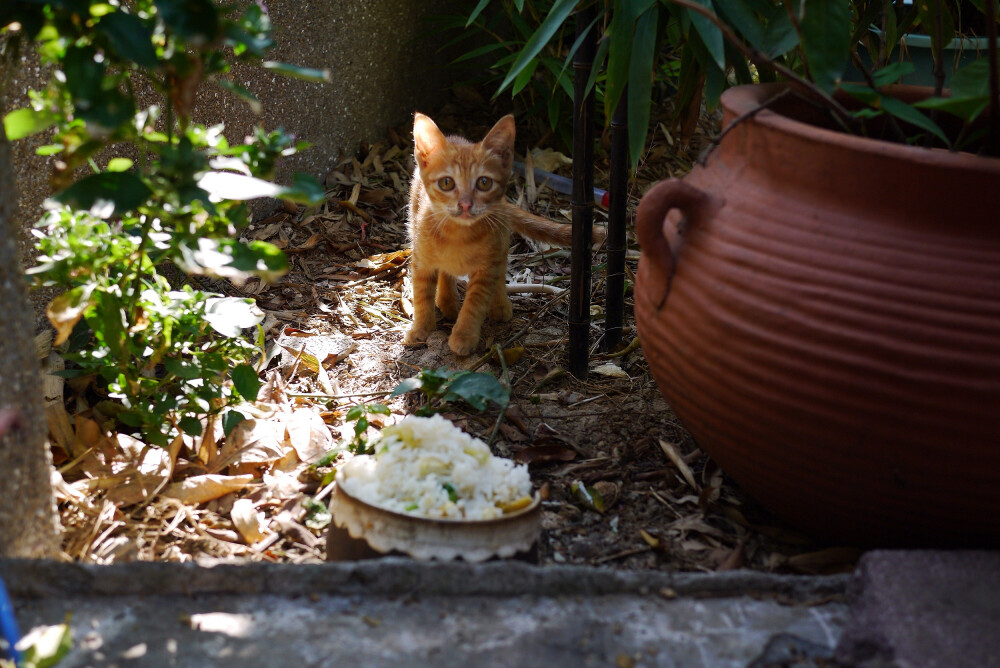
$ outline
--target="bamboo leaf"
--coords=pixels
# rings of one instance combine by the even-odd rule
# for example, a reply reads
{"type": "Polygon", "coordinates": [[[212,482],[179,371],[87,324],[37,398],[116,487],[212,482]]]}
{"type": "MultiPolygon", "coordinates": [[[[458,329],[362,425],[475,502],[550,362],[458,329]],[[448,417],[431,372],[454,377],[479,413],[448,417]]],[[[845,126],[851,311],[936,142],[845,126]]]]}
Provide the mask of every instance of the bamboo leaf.
{"type": "Polygon", "coordinates": [[[658,17],[658,7],[654,5],[639,17],[636,26],[629,76],[628,93],[628,102],[629,146],[632,168],[635,169],[644,147],[647,127],[649,122],[651,99],[652,71],[656,53],[656,44],[658,17]]]}
{"type": "Polygon", "coordinates": [[[332,79],[330,71],[326,69],[305,68],[285,63],[274,61],[266,61],[261,64],[264,68],[289,77],[317,83],[331,82],[332,79]]]}
{"type": "Polygon", "coordinates": [[[480,0],[480,1],[469,16],[469,17],[465,25],[466,28],[468,28],[482,12],[486,7],[489,4],[490,0],[480,0]]]}
{"type": "Polygon", "coordinates": [[[849,57],[851,26],[850,4],[827,0],[804,0],[802,16],[800,23],[802,44],[814,83],[826,92],[832,92],[840,79],[849,57]]]}
{"type": "Polygon", "coordinates": [[[611,23],[608,30],[610,34],[608,56],[608,63],[605,84],[605,91],[604,102],[606,118],[611,118],[628,80],[632,50],[632,45],[634,22],[632,15],[625,9],[621,0],[616,0],[611,23]]]}
{"type": "MultiPolygon", "coordinates": [[[[701,38],[706,50],[720,70],[725,71],[726,67],[724,44],[724,39],[719,28],[706,17],[696,12],[689,10],[691,22],[697,33],[701,38]]],[[[711,0],[694,0],[714,13],[714,7],[711,0]]]]}
{"type": "Polygon", "coordinates": [[[576,6],[576,0],[556,0],[546,18],[526,43],[519,56],[498,89],[496,95],[507,88],[521,73],[553,37],[576,6]]]}

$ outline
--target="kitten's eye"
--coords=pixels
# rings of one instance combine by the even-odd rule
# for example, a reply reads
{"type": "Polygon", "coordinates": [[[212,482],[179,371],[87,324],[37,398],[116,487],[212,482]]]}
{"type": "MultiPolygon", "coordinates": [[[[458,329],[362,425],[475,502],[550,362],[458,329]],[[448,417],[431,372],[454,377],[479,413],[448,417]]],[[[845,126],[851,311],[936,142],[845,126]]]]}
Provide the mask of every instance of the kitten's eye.
{"type": "Polygon", "coordinates": [[[455,186],[454,180],[450,177],[444,177],[438,180],[438,187],[443,191],[448,191],[452,190],[455,186]]]}
{"type": "Polygon", "coordinates": [[[493,186],[493,181],[490,177],[482,176],[477,181],[477,188],[482,191],[488,191],[493,186]]]}

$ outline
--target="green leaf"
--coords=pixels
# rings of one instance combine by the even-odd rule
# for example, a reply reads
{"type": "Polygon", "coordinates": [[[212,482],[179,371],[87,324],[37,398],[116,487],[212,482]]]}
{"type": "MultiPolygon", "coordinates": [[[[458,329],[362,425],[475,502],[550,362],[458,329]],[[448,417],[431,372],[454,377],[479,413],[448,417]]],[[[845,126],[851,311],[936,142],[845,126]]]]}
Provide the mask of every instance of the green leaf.
{"type": "MultiPolygon", "coordinates": [[[[710,19],[692,10],[688,10],[690,20],[712,59],[720,70],[725,71],[726,67],[724,44],[724,39],[721,31],[710,19]]],[[[712,0],[694,0],[699,4],[714,12],[712,0]]]]}
{"type": "Polygon", "coordinates": [[[914,104],[913,106],[923,109],[944,111],[953,115],[968,123],[973,122],[989,105],[989,95],[978,97],[932,97],[914,104]]]}
{"type": "Polygon", "coordinates": [[[489,4],[490,0],[480,0],[480,1],[469,16],[468,20],[466,22],[465,27],[467,28],[470,26],[486,7],[489,4]]]}
{"type": "Polygon", "coordinates": [[[387,406],[383,404],[379,403],[375,403],[367,406],[367,412],[372,414],[391,415],[391,409],[387,406]]]}
{"type": "Polygon", "coordinates": [[[234,338],[242,335],[242,330],[256,326],[264,320],[264,314],[252,299],[233,297],[214,297],[206,300],[205,312],[203,318],[214,330],[227,337],[234,338]]]}
{"type": "Polygon", "coordinates": [[[530,81],[535,72],[540,61],[538,59],[534,59],[521,72],[515,80],[511,90],[512,97],[517,95],[530,81]]]}
{"type": "Polygon", "coordinates": [[[531,36],[498,89],[496,95],[507,88],[521,73],[538,54],[552,38],[575,8],[577,0],[556,0],[545,19],[536,31],[531,36]]]}
{"type": "Polygon", "coordinates": [[[282,190],[279,197],[293,202],[309,205],[314,205],[325,201],[325,189],[316,178],[308,174],[298,172],[293,175],[293,185],[282,190]]]}
{"type": "Polygon", "coordinates": [[[771,58],[775,58],[782,55],[795,48],[799,43],[799,35],[783,7],[778,6],[767,24],[764,33],[761,50],[771,58]]]}
{"type": "Polygon", "coordinates": [[[247,418],[242,413],[236,410],[230,409],[224,413],[222,420],[223,427],[225,436],[229,436],[238,424],[245,420],[247,418]]]}
{"type": "MultiPolygon", "coordinates": [[[[576,36],[576,38],[565,58],[561,69],[557,78],[562,76],[562,74],[570,65],[576,53],[589,34],[595,23],[602,18],[603,13],[599,13],[584,30],[583,32],[576,36]]],[[[595,57],[595,61],[599,60],[595,57]]]]}
{"type": "Polygon", "coordinates": [[[657,43],[658,7],[654,5],[639,17],[636,25],[630,69],[628,91],[628,103],[629,147],[632,168],[635,169],[643,152],[650,115],[652,75],[657,43]]]}
{"type": "Polygon", "coordinates": [[[940,139],[946,146],[950,146],[951,143],[943,131],[936,123],[916,109],[909,105],[897,99],[887,96],[883,96],[881,101],[882,107],[888,113],[915,126],[930,132],[940,139]]]}
{"type": "MultiPolygon", "coordinates": [[[[22,108],[10,112],[4,116],[3,121],[4,130],[8,140],[13,141],[18,140],[45,130],[55,124],[59,116],[47,110],[37,111],[31,108],[22,108]]],[[[59,145],[60,151],[63,146],[59,145]]]]}
{"type": "Polygon", "coordinates": [[[389,396],[390,399],[417,389],[421,389],[423,384],[420,378],[416,376],[402,380],[396,387],[389,396]]]}
{"type": "Polygon", "coordinates": [[[966,97],[971,98],[985,96],[989,97],[989,62],[988,57],[966,64],[956,71],[949,81],[948,87],[953,98],[966,97]]]}
{"type": "Polygon", "coordinates": [[[270,70],[287,77],[318,83],[328,83],[332,81],[332,77],[330,71],[326,69],[306,68],[275,61],[266,61],[261,64],[264,68],[270,70]]]}
{"type": "Polygon", "coordinates": [[[947,60],[947,55],[943,54],[942,49],[954,39],[956,33],[954,21],[949,6],[953,3],[943,0],[916,0],[915,4],[922,32],[931,37],[930,42],[934,60],[947,60]],[[941,42],[934,38],[937,31],[935,20],[936,16],[941,18],[941,42]]]}
{"type": "Polygon", "coordinates": [[[108,163],[105,171],[114,172],[124,172],[129,170],[134,164],[132,160],[127,158],[113,158],[108,163]]]}
{"type": "Polygon", "coordinates": [[[158,63],[156,50],[152,42],[153,33],[151,29],[137,16],[120,11],[115,11],[102,17],[97,26],[98,31],[105,34],[118,54],[125,59],[147,68],[155,68],[158,63]]]}
{"type": "Polygon", "coordinates": [[[104,60],[100,59],[95,49],[91,46],[74,46],[67,49],[62,62],[62,67],[65,75],[66,87],[78,109],[87,110],[100,101],[103,92],[102,85],[105,68],[104,60]]]}
{"type": "Polygon", "coordinates": [[[256,275],[267,282],[273,281],[288,271],[287,260],[281,250],[268,242],[252,241],[244,243],[231,238],[223,239],[199,238],[195,240],[186,240],[178,244],[174,260],[186,273],[239,280],[245,280],[256,275]]]}
{"type": "Polygon", "coordinates": [[[70,623],[70,615],[67,615],[65,624],[35,628],[21,640],[28,646],[22,650],[21,658],[23,662],[16,665],[35,668],[50,668],[56,665],[69,654],[73,647],[72,631],[70,623]]]}
{"type": "Polygon", "coordinates": [[[459,497],[458,493],[454,485],[448,482],[443,482],[442,487],[447,493],[450,501],[454,503],[458,501],[459,497]]]}
{"type": "Polygon", "coordinates": [[[216,8],[212,0],[153,0],[155,5],[164,23],[172,32],[185,39],[198,43],[209,43],[217,37],[219,32],[219,16],[216,8]]]}
{"type": "Polygon", "coordinates": [[[179,424],[180,428],[188,435],[194,437],[200,436],[203,432],[203,427],[200,420],[192,416],[185,416],[180,419],[179,424]]]}
{"type": "Polygon", "coordinates": [[[561,96],[553,94],[549,98],[547,104],[548,117],[550,126],[550,128],[554,130],[561,121],[561,96]]]}
{"type": "Polygon", "coordinates": [[[350,408],[347,412],[345,416],[345,420],[349,421],[353,421],[357,420],[364,415],[365,409],[364,405],[355,405],[350,408]]]}
{"type": "Polygon", "coordinates": [[[851,27],[850,3],[833,0],[803,0],[802,17],[800,23],[802,44],[813,81],[826,92],[832,92],[840,79],[849,58],[851,27]]]}
{"type": "Polygon", "coordinates": [[[717,14],[723,19],[752,45],[757,48],[762,48],[764,37],[764,27],[752,10],[741,0],[714,0],[717,14]]]}
{"type": "Polygon", "coordinates": [[[455,64],[461,62],[481,56],[499,49],[505,48],[513,45],[516,43],[509,41],[504,41],[483,46],[472,50],[458,57],[451,61],[451,64],[455,64]]]}
{"type": "Polygon", "coordinates": [[[367,418],[363,415],[358,418],[356,423],[354,427],[354,432],[356,437],[360,436],[365,433],[369,426],[369,422],[367,418]]]}
{"type": "Polygon", "coordinates": [[[214,201],[229,200],[243,201],[263,197],[278,197],[287,189],[277,184],[247,175],[230,172],[212,171],[204,174],[197,182],[198,187],[206,191],[214,201]]]}
{"type": "Polygon", "coordinates": [[[446,398],[450,400],[452,395],[463,400],[477,410],[481,411],[487,409],[487,402],[491,401],[503,407],[509,403],[509,393],[495,377],[486,373],[467,373],[454,379],[447,387],[448,396],[446,398]]]}
{"type": "Polygon", "coordinates": [[[912,106],[892,97],[883,95],[864,86],[856,84],[841,84],[841,89],[874,108],[882,110],[896,118],[935,135],[948,147],[951,143],[941,128],[933,121],[912,106]]]}
{"type": "Polygon", "coordinates": [[[234,367],[231,372],[231,377],[236,391],[245,399],[251,402],[256,401],[261,385],[258,375],[251,365],[243,363],[234,367]]]}
{"type": "Polygon", "coordinates": [[[900,61],[892,63],[873,73],[872,76],[874,82],[877,87],[885,86],[894,83],[904,76],[908,75],[914,71],[914,67],[911,61],[900,61]]]}
{"type": "Polygon", "coordinates": [[[250,91],[241,85],[226,79],[215,79],[215,83],[220,87],[246,102],[250,106],[251,110],[254,114],[261,114],[263,109],[262,105],[258,98],[250,91]]]}
{"type": "Polygon", "coordinates": [[[136,174],[129,172],[103,172],[88,176],[78,181],[61,193],[55,196],[56,200],[75,208],[89,211],[93,215],[104,219],[131,211],[146,203],[152,193],[151,189],[136,174]]]}
{"type": "Polygon", "coordinates": [[[623,0],[616,0],[611,22],[608,29],[610,39],[603,40],[608,44],[608,51],[607,70],[605,84],[604,105],[606,118],[611,118],[628,82],[632,52],[632,42],[634,31],[634,18],[628,10],[622,5],[623,0]]]}
{"type": "Polygon", "coordinates": [[[171,357],[164,359],[164,365],[167,371],[181,378],[188,379],[192,379],[200,377],[201,373],[201,366],[191,361],[184,361],[171,357]]]}

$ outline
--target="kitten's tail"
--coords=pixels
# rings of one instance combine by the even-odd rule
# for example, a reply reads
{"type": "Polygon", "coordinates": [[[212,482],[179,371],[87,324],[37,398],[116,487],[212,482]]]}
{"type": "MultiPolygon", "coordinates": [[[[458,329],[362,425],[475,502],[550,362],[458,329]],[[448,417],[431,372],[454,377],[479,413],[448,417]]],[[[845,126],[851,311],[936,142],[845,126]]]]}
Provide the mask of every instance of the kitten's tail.
{"type": "MultiPolygon", "coordinates": [[[[506,217],[512,230],[526,237],[549,244],[567,247],[571,245],[572,235],[572,226],[567,224],[561,224],[525,211],[513,204],[507,203],[508,213],[506,217]]],[[[605,237],[605,231],[595,226],[592,233],[592,239],[594,243],[601,243],[605,237]]]]}

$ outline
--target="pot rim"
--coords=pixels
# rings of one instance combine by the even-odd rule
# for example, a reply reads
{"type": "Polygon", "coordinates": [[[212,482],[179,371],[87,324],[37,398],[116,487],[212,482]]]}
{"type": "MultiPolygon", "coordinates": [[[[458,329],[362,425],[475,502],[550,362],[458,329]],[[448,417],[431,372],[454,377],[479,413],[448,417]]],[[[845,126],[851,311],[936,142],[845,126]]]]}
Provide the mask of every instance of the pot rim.
{"type": "MultiPolygon", "coordinates": [[[[956,152],[941,148],[929,148],[858,136],[819,127],[767,108],[754,113],[762,104],[783,90],[792,88],[791,84],[784,82],[740,85],[726,90],[721,97],[721,103],[725,112],[733,118],[739,118],[749,114],[740,124],[757,124],[772,131],[819,143],[839,146],[857,152],[887,158],[912,162],[934,167],[969,169],[990,173],[1000,177],[1000,158],[986,157],[964,152],[956,152]]],[[[906,93],[907,97],[927,96],[933,89],[925,86],[899,85],[889,89],[906,93]]]]}

